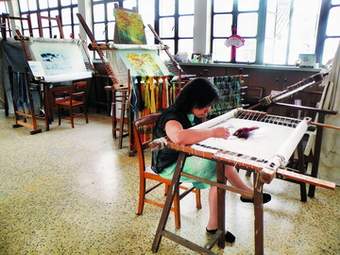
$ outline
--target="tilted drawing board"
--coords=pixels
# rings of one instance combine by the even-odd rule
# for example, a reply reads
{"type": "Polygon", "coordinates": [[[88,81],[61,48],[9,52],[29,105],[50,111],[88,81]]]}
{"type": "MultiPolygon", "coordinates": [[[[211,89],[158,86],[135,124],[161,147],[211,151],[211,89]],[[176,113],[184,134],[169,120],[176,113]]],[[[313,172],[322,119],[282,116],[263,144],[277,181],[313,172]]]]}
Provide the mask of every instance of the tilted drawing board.
{"type": "Polygon", "coordinates": [[[156,46],[144,45],[121,45],[113,44],[109,46],[114,50],[106,50],[106,56],[116,75],[121,84],[128,84],[128,70],[130,70],[130,75],[133,77],[139,76],[143,77],[148,76],[165,76],[172,75],[161,59],[157,53],[160,48],[156,46]]]}
{"type": "Polygon", "coordinates": [[[82,45],[80,40],[55,39],[37,38],[30,38],[26,43],[28,49],[32,59],[29,63],[33,75],[38,79],[42,79],[46,82],[60,82],[84,79],[92,77],[92,71],[87,71],[85,64],[82,45]]]}

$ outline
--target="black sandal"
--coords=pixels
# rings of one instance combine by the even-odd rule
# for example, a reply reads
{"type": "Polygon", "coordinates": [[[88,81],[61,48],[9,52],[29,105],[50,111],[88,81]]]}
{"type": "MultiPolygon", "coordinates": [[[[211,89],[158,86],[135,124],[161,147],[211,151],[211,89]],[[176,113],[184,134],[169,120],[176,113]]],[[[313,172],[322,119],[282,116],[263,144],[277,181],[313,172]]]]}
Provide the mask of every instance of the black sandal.
{"type": "MultiPolygon", "coordinates": [[[[236,239],[236,238],[231,232],[227,231],[225,234],[225,241],[229,243],[234,243],[236,239]]],[[[217,229],[208,230],[206,227],[206,232],[209,234],[215,234],[217,231],[217,229]]]]}
{"type": "MultiPolygon", "coordinates": [[[[267,202],[271,201],[271,195],[267,193],[263,193],[263,204],[267,203],[267,202]]],[[[254,199],[252,198],[243,198],[241,195],[240,199],[242,202],[249,203],[253,203],[254,201],[254,199]]]]}

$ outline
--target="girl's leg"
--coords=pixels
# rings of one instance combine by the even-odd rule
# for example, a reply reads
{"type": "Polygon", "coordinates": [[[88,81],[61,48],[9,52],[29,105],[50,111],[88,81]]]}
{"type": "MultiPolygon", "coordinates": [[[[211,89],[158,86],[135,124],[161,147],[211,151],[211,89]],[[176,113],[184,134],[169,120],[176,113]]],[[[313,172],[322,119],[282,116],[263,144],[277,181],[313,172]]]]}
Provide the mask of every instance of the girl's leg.
{"type": "Polygon", "coordinates": [[[212,186],[209,191],[209,196],[208,200],[209,208],[209,218],[207,226],[207,229],[210,230],[217,229],[217,188],[216,186],[212,186]]]}
{"type": "Polygon", "coordinates": [[[233,166],[228,165],[226,166],[225,167],[225,175],[229,182],[234,186],[248,192],[253,193],[253,189],[246,185],[240,177],[238,173],[233,166]]]}

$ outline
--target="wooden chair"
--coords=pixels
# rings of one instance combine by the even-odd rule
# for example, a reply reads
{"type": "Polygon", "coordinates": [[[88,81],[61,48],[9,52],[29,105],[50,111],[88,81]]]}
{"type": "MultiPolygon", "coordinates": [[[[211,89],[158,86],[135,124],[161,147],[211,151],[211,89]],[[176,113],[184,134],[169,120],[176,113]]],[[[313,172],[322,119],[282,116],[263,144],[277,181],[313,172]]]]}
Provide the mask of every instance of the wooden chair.
{"type": "Polygon", "coordinates": [[[69,112],[69,118],[71,121],[71,125],[74,129],[74,117],[84,117],[88,124],[87,103],[87,94],[88,86],[86,81],[80,81],[78,82],[74,82],[72,86],[68,86],[62,87],[58,89],[53,90],[52,92],[54,99],[54,103],[58,110],[58,125],[61,125],[61,110],[64,109],[69,112]],[[79,112],[75,111],[79,110],[79,112]]]}
{"type": "MultiPolygon", "coordinates": [[[[140,179],[139,196],[138,208],[136,214],[140,216],[143,212],[145,202],[162,208],[164,205],[164,203],[154,200],[147,198],[146,199],[146,195],[155,189],[163,184],[165,185],[165,195],[171,184],[171,180],[164,178],[152,171],[151,167],[146,166],[145,150],[149,147],[149,145],[152,140],[152,131],[161,113],[154,113],[141,118],[133,123],[133,129],[135,145],[135,148],[137,152],[139,165],[139,175],[140,179]],[[157,183],[146,190],[146,181],[148,180],[156,182],[157,183]]],[[[195,193],[196,205],[196,209],[201,209],[201,203],[200,190],[193,187],[186,187],[180,184],[180,190],[185,190],[181,194],[177,194],[174,199],[173,206],[170,211],[174,212],[175,220],[175,225],[178,230],[181,226],[180,215],[180,201],[183,197],[192,192],[195,193]]]]}

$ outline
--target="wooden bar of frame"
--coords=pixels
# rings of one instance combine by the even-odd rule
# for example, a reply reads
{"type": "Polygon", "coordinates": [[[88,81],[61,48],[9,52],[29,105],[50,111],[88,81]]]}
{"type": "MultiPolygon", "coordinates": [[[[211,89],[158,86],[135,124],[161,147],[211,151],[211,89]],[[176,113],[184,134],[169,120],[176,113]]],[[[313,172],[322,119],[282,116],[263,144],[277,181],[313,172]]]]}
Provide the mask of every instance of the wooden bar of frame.
{"type": "Polygon", "coordinates": [[[54,21],[58,22],[57,23],[58,28],[61,40],[62,39],[64,39],[64,35],[63,30],[61,19],[59,15],[56,15],[56,17],[41,16],[39,12],[38,13],[38,21],[39,37],[45,37],[43,36],[42,19],[45,19],[49,21],[49,22],[54,21]]]}
{"type": "Polygon", "coordinates": [[[25,19],[25,17],[21,17],[11,16],[8,14],[1,14],[1,21],[2,25],[1,28],[2,38],[5,39],[7,38],[6,31],[7,27],[8,27],[11,38],[12,36],[12,32],[10,28],[10,24],[9,21],[12,20],[20,20],[21,22],[26,21],[28,25],[29,36],[33,37],[33,33],[31,21],[29,13],[25,19]]]}

